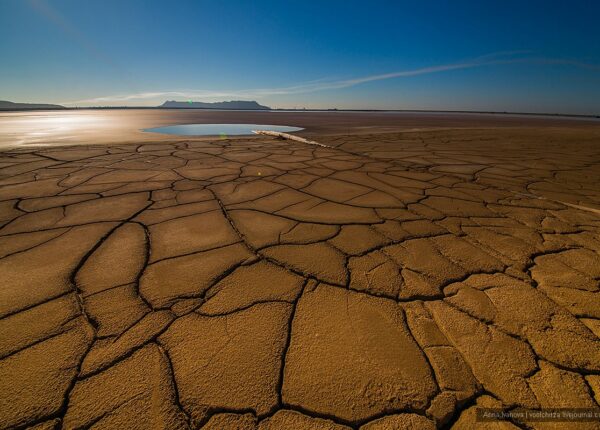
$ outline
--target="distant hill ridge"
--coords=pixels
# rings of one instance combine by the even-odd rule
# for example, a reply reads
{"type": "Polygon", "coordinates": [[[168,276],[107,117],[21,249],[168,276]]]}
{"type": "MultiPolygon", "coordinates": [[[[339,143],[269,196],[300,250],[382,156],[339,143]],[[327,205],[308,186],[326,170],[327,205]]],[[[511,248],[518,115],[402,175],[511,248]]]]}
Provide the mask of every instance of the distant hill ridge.
{"type": "Polygon", "coordinates": [[[18,110],[41,109],[67,109],[63,106],[54,104],[48,104],[26,103],[17,103],[8,101],[4,101],[0,100],[0,110],[18,110]]]}
{"type": "Polygon", "coordinates": [[[159,107],[166,108],[190,108],[213,109],[251,110],[270,110],[271,108],[267,106],[261,105],[255,101],[229,101],[209,103],[204,102],[180,101],[175,101],[174,100],[165,102],[159,107]]]}

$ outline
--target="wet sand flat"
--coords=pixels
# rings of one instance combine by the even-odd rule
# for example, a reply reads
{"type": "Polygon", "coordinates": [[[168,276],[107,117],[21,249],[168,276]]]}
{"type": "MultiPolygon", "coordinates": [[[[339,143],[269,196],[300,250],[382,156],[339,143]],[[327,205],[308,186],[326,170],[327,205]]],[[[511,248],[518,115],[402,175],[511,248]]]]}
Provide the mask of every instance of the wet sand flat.
{"type": "MultiPolygon", "coordinates": [[[[18,129],[35,114],[2,114],[0,124],[13,124],[0,133],[0,358],[0,428],[279,429],[380,429],[489,428],[489,423],[476,422],[476,408],[599,408],[600,396],[600,130],[597,122],[513,117],[308,113],[140,112],[122,111],[122,125],[117,124],[118,112],[85,111],[78,118],[94,117],[99,129],[18,129]],[[195,138],[142,134],[139,128],[185,122],[239,122],[295,125],[307,128],[299,134],[326,146],[267,137],[195,138]]],[[[597,428],[596,423],[527,423],[534,428],[597,428]]],[[[506,429],[524,428],[522,421],[494,424],[506,429]]],[[[59,125],[60,115],[37,114],[59,125]]]]}

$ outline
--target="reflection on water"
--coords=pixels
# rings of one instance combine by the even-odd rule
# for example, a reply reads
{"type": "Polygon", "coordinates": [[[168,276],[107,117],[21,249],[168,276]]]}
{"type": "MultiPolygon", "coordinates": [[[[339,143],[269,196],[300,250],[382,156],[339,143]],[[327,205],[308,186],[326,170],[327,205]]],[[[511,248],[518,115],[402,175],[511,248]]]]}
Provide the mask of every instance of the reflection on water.
{"type": "Polygon", "coordinates": [[[145,129],[142,131],[167,134],[171,134],[191,136],[236,135],[251,135],[253,130],[268,130],[282,132],[293,132],[303,130],[299,127],[271,125],[251,124],[186,124],[184,125],[175,125],[145,129]]]}

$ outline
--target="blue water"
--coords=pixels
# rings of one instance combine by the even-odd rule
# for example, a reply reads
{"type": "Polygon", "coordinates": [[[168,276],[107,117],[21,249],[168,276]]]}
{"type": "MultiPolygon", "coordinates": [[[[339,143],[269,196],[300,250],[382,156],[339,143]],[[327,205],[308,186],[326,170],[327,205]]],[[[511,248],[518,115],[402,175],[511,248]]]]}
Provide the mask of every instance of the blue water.
{"type": "Polygon", "coordinates": [[[176,125],[144,129],[141,131],[169,134],[192,136],[213,136],[218,135],[222,136],[233,135],[251,135],[253,130],[268,130],[282,132],[293,132],[302,130],[304,128],[289,126],[268,125],[252,124],[187,124],[183,125],[176,125]]]}

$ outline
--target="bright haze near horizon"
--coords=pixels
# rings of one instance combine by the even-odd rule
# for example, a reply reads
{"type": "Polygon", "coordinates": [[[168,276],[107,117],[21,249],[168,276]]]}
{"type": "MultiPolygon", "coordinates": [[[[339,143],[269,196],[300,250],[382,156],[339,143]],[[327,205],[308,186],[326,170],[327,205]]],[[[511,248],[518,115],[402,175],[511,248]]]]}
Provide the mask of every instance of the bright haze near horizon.
{"type": "Polygon", "coordinates": [[[219,101],[230,100],[252,100],[276,108],[403,109],[498,111],[585,114],[600,115],[600,1],[520,1],[486,2],[462,1],[377,1],[368,3],[347,1],[273,1],[1,0],[0,5],[0,100],[82,106],[156,106],[167,100],[219,101]]]}

